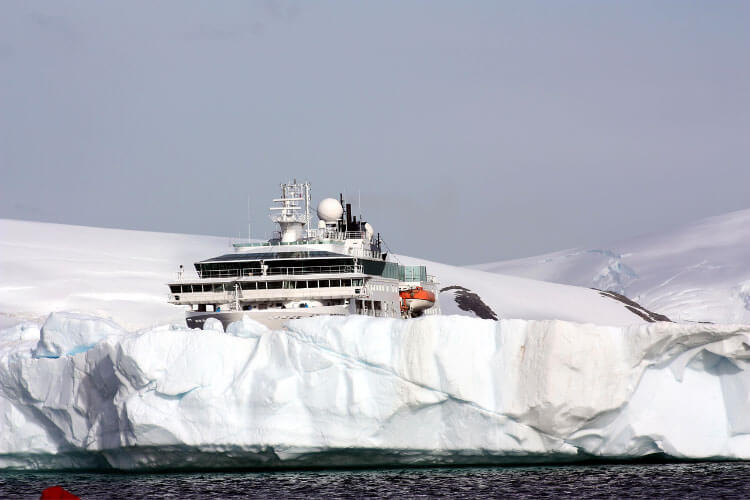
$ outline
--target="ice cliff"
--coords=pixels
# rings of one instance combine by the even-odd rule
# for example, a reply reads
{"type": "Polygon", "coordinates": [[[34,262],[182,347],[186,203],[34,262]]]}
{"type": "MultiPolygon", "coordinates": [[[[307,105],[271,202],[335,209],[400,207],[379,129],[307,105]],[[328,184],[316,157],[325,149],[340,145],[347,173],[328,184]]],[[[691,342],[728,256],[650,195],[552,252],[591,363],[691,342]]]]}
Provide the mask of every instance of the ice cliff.
{"type": "Polygon", "coordinates": [[[287,331],[271,331],[252,321],[231,325],[227,332],[189,330],[176,325],[129,332],[96,317],[59,313],[50,315],[42,327],[26,322],[0,331],[0,468],[98,468],[141,469],[211,467],[360,465],[450,463],[462,464],[573,460],[591,457],[637,457],[658,452],[680,458],[750,458],[750,327],[667,323],[613,327],[559,321],[485,320],[450,315],[406,321],[359,317],[317,318],[293,321],[287,331]]]}

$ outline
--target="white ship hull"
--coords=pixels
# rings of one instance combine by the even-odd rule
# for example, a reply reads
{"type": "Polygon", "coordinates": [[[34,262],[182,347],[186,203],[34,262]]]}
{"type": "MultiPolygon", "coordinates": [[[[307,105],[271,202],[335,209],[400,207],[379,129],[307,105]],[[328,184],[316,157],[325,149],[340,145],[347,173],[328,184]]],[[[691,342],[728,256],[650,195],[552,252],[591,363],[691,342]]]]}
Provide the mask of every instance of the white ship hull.
{"type": "Polygon", "coordinates": [[[337,306],[326,306],[310,308],[257,310],[249,311],[231,311],[205,312],[187,311],[186,316],[186,321],[189,328],[197,328],[202,329],[205,322],[209,317],[219,319],[225,330],[232,322],[241,321],[244,316],[261,323],[272,329],[281,329],[288,320],[325,315],[336,315],[340,316],[354,313],[348,305],[339,305],[337,306]]]}

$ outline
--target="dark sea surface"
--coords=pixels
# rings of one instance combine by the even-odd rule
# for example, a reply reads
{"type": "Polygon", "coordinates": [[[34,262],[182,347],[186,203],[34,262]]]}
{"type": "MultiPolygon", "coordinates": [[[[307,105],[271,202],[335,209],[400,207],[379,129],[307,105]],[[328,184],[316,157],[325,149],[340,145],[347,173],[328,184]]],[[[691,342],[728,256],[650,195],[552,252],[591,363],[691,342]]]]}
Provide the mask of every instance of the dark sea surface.
{"type": "Polygon", "coordinates": [[[227,472],[140,474],[57,472],[0,472],[0,498],[37,498],[45,487],[60,485],[84,499],[162,499],[269,498],[342,498],[387,497],[413,498],[442,497],[478,498],[491,497],[550,498],[750,498],[750,462],[707,463],[612,464],[509,467],[420,468],[265,472],[227,472]]]}

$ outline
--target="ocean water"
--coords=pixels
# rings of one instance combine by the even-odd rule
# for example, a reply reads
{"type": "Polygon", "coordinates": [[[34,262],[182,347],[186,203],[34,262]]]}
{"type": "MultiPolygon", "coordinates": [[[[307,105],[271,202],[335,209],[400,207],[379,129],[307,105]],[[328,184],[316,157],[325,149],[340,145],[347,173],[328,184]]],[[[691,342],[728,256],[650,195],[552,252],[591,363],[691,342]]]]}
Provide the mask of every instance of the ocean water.
{"type": "Polygon", "coordinates": [[[276,472],[226,472],[142,474],[56,472],[0,472],[0,499],[38,498],[44,488],[54,485],[60,485],[84,499],[190,499],[245,498],[365,498],[385,497],[416,498],[443,497],[476,498],[494,497],[545,498],[750,498],[750,462],[716,462],[708,463],[612,464],[517,467],[410,468],[390,469],[292,471],[276,472]]]}

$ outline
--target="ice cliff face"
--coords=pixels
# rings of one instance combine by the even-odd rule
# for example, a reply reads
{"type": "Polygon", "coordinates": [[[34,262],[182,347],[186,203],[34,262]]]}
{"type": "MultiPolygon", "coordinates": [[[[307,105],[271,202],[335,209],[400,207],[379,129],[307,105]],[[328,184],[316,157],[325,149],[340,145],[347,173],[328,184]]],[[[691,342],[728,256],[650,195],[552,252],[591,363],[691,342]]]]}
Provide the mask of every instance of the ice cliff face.
{"type": "Polygon", "coordinates": [[[606,327],[560,321],[484,320],[449,315],[406,321],[359,317],[315,318],[291,322],[289,331],[271,331],[252,321],[231,325],[227,332],[188,330],[174,325],[130,333],[93,317],[56,313],[41,327],[24,323],[0,331],[0,468],[42,468],[81,467],[135,469],[209,467],[458,463],[489,463],[570,460],[585,457],[636,457],[658,452],[681,458],[750,458],[750,327],[659,323],[624,327],[606,327]]]}

